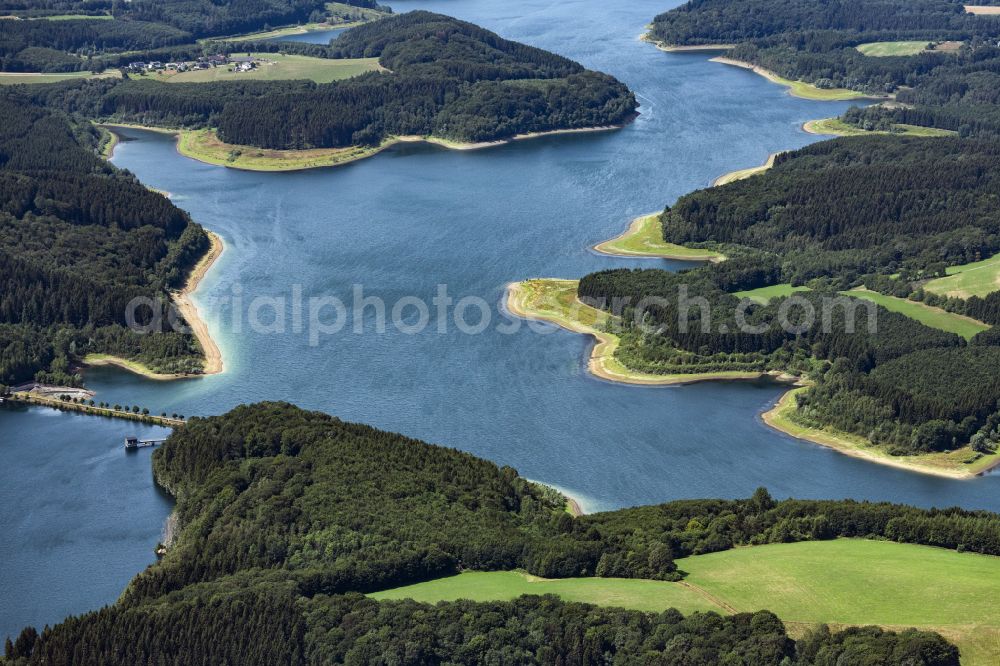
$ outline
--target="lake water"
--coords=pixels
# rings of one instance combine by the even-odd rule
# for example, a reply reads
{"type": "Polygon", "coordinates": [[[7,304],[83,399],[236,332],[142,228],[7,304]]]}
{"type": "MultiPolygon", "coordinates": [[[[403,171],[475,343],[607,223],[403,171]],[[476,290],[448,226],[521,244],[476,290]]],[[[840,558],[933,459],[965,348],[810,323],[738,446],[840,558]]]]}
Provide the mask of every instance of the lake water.
{"type": "MultiPolygon", "coordinates": [[[[369,310],[363,335],[347,329],[311,344],[306,333],[233,332],[231,305],[216,305],[239,291],[240,298],[332,295],[350,303],[354,284],[391,304],[408,295],[430,301],[441,283],[455,299],[472,295],[498,306],[508,282],[533,277],[573,277],[613,266],[681,266],[672,262],[615,259],[591,253],[591,245],[621,232],[633,217],[659,208],[727,171],[761,164],[772,151],[797,148],[817,139],[800,131],[803,121],[840,114],[849,105],[800,100],[748,71],[709,62],[706,54],[667,54],[637,40],[645,24],[672,3],[643,1],[616,6],[590,1],[519,0],[513,3],[467,0],[451,2],[392,2],[395,11],[426,8],[470,20],[510,38],[552,50],[619,77],[635,91],[642,105],[640,118],[621,131],[548,137],[480,151],[452,151],[430,146],[407,146],[346,167],[282,174],[240,172],[190,161],[177,155],[170,137],[138,132],[116,149],[115,160],[149,185],[172,193],[176,203],[224,238],[227,250],[196,294],[227,363],[223,375],[171,383],[149,382],[109,367],[88,372],[88,383],[104,401],[146,405],[155,413],[217,414],[245,401],[282,400],[475,453],[574,494],[589,511],[692,497],[741,497],[763,484],[777,497],[853,498],[1000,510],[1000,480],[995,476],[960,483],[862,462],[772,431],[758,417],[783,391],[769,384],[716,383],[666,388],[629,387],[596,380],[586,372],[587,338],[550,328],[503,334],[494,326],[477,336],[433,327],[419,334],[377,333],[369,310]]],[[[44,623],[113,601],[130,576],[150,561],[168,506],[152,485],[147,451],[128,458],[117,446],[129,424],[33,411],[0,413],[0,439],[5,475],[18,484],[1,505],[0,589],[13,592],[1,599],[0,636],[27,622],[44,623]],[[58,544],[76,534],[73,554],[91,564],[83,577],[58,544]],[[73,528],[35,510],[35,504],[59,506],[73,528]]]]}
{"type": "Polygon", "coordinates": [[[284,35],[268,39],[267,41],[273,41],[294,42],[320,44],[327,44],[341,34],[346,31],[346,28],[336,28],[334,29],[314,31],[296,34],[284,35]]]}

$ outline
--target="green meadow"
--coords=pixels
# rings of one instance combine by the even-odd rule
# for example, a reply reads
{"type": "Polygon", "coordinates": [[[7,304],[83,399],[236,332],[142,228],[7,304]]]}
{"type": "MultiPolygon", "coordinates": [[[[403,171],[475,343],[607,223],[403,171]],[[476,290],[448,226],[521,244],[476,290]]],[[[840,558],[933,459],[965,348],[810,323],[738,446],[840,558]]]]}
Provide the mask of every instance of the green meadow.
{"type": "MultiPolygon", "coordinates": [[[[307,79],[320,83],[327,83],[356,76],[367,72],[380,70],[377,58],[341,59],[328,59],[276,53],[248,54],[267,61],[249,72],[230,71],[229,67],[219,67],[195,70],[175,74],[159,75],[146,75],[146,78],[157,79],[172,83],[206,82],[240,80],[276,80],[307,79]]],[[[237,56],[246,54],[232,54],[237,56]]]]}
{"type": "Polygon", "coordinates": [[[956,314],[918,302],[866,290],[851,290],[848,294],[854,297],[865,299],[874,302],[890,311],[897,312],[922,323],[929,327],[954,333],[968,340],[981,332],[990,328],[990,326],[971,318],[956,314]]]}
{"type": "Polygon", "coordinates": [[[946,270],[947,277],[939,278],[930,281],[923,287],[928,291],[947,296],[962,298],[967,298],[973,295],[983,297],[1000,289],[1000,253],[990,258],[982,261],[951,267],[946,270]]]}
{"type": "Polygon", "coordinates": [[[692,611],[721,610],[697,591],[685,586],[670,582],[634,579],[599,578],[543,579],[517,571],[495,572],[470,571],[454,576],[375,593],[369,596],[378,599],[392,599],[409,598],[428,603],[466,599],[478,601],[509,600],[524,595],[554,594],[566,600],[607,606],[627,607],[645,611],[660,612],[672,607],[692,611]]]}
{"type": "Polygon", "coordinates": [[[897,41],[893,42],[875,42],[858,45],[856,49],[866,56],[875,57],[900,56],[906,56],[915,55],[927,50],[929,45],[929,41],[897,41]]]}
{"type": "Polygon", "coordinates": [[[756,289],[734,292],[734,295],[740,298],[748,298],[755,302],[766,305],[771,299],[788,296],[798,292],[809,291],[809,287],[801,286],[794,287],[789,283],[785,283],[756,289]]]}
{"type": "Polygon", "coordinates": [[[413,598],[427,603],[464,598],[483,601],[511,599],[523,594],[555,594],[568,600],[653,611],[674,607],[686,613],[711,609],[723,613],[769,609],[778,615],[795,635],[816,624],[851,625],[877,625],[893,628],[915,627],[937,631],[960,646],[965,664],[990,664],[1000,645],[1000,606],[994,602],[1000,593],[1000,558],[915,545],[855,539],[838,539],[740,548],[678,560],[679,568],[688,575],[682,583],[641,580],[579,578],[558,580],[539,579],[516,572],[467,572],[459,575],[375,593],[373,597],[381,599],[413,598]]]}

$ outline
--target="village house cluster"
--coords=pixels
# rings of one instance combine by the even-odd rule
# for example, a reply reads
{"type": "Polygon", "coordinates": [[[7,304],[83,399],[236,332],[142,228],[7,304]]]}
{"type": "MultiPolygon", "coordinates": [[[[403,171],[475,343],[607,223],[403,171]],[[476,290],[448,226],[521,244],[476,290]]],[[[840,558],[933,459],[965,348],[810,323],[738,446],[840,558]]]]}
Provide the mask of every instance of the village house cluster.
{"type": "Polygon", "coordinates": [[[145,62],[139,61],[130,63],[125,69],[127,73],[138,73],[162,71],[171,71],[182,72],[200,69],[208,69],[221,66],[230,67],[233,71],[242,72],[250,71],[256,68],[265,61],[249,55],[239,56],[232,56],[220,54],[199,57],[196,61],[170,62],[153,61],[145,62]]]}

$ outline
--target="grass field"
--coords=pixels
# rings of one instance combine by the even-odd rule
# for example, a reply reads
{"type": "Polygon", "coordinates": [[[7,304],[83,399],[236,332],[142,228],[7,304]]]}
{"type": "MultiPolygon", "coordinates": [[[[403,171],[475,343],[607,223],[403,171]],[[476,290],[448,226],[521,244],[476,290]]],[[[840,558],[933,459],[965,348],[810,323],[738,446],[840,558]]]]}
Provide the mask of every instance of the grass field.
{"type": "Polygon", "coordinates": [[[894,42],[875,42],[859,45],[855,48],[866,56],[875,57],[900,56],[906,56],[915,55],[927,50],[929,45],[929,41],[898,41],[894,42]]]}
{"type": "Polygon", "coordinates": [[[74,79],[81,79],[111,77],[117,77],[121,74],[117,71],[95,75],[88,71],[63,73],[24,73],[0,72],[0,85],[30,84],[43,83],[50,83],[74,79]]]}
{"type": "Polygon", "coordinates": [[[662,236],[662,230],[659,220],[659,212],[635,218],[625,233],[611,240],[602,242],[593,248],[600,253],[612,255],[699,261],[719,261],[724,259],[723,255],[709,250],[690,248],[665,242],[662,236]]]}
{"type": "Polygon", "coordinates": [[[950,267],[946,271],[949,276],[932,280],[924,285],[925,289],[934,293],[952,297],[967,298],[973,295],[983,297],[995,291],[1000,290],[1000,253],[988,259],[968,264],[950,267]]]}
{"type": "MultiPolygon", "coordinates": [[[[356,76],[367,72],[381,70],[377,58],[345,59],[327,59],[296,55],[255,53],[251,55],[267,62],[248,72],[235,72],[226,67],[194,70],[175,74],[155,75],[148,75],[144,78],[176,83],[204,82],[253,79],[258,80],[276,80],[307,79],[320,83],[327,83],[356,76]]],[[[248,54],[232,54],[238,56],[248,54]]]]}
{"type": "Polygon", "coordinates": [[[990,326],[976,320],[921,303],[891,296],[868,290],[856,289],[846,293],[852,296],[872,301],[891,311],[899,313],[933,328],[957,334],[968,340],[981,332],[990,328],[990,326]]]}
{"type": "Polygon", "coordinates": [[[590,372],[600,378],[623,383],[643,385],[672,385],[713,380],[755,379],[760,377],[760,373],[730,372],[679,374],[655,374],[639,372],[626,367],[614,355],[620,343],[619,336],[604,329],[613,318],[609,313],[584,304],[577,299],[578,280],[535,279],[512,284],[508,289],[507,305],[509,310],[520,317],[550,322],[570,331],[593,336],[597,341],[592,350],[588,364],[590,372]]]}
{"type": "Polygon", "coordinates": [[[740,298],[747,298],[758,303],[767,304],[771,299],[790,295],[797,292],[809,291],[809,287],[801,286],[794,287],[789,283],[785,283],[756,289],[734,292],[734,295],[740,298]]]}
{"type": "MultiPolygon", "coordinates": [[[[848,124],[837,118],[829,118],[810,121],[804,124],[803,129],[811,134],[843,136],[857,136],[873,134],[890,134],[890,132],[867,131],[848,124]]],[[[903,124],[896,124],[897,132],[891,133],[896,135],[922,137],[937,137],[958,135],[954,131],[903,124]]]]}
{"type": "Polygon", "coordinates": [[[515,572],[473,572],[372,594],[379,599],[413,598],[426,603],[463,598],[482,601],[511,599],[523,594],[555,594],[567,600],[654,611],[673,606],[686,613],[710,609],[722,613],[769,609],[788,624],[793,634],[820,622],[838,625],[879,625],[891,628],[916,627],[940,632],[961,647],[964,664],[996,664],[1000,653],[1000,607],[994,602],[1000,592],[1000,558],[894,542],[842,539],[831,541],[778,544],[736,549],[678,560],[678,567],[688,575],[683,583],[637,580],[579,578],[547,581],[515,572]]]}
{"type": "Polygon", "coordinates": [[[645,611],[659,612],[671,608],[683,609],[687,612],[721,610],[697,591],[676,583],[635,579],[593,578],[580,578],[556,580],[538,578],[521,572],[468,572],[445,578],[371,594],[375,599],[394,599],[409,598],[428,603],[466,599],[477,601],[510,600],[526,594],[555,594],[566,600],[607,606],[627,607],[645,611]]]}

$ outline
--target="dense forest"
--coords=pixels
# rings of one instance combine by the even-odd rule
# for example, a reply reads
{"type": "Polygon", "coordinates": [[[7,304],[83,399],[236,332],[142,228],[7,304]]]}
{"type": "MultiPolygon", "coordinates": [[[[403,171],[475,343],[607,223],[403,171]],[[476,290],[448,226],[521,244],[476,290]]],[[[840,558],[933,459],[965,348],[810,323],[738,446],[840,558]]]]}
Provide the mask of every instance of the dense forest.
{"type": "MultiPolygon", "coordinates": [[[[205,232],[161,195],[148,190],[130,175],[111,167],[97,157],[98,132],[88,124],[74,124],[60,114],[34,107],[15,97],[0,98],[0,111],[5,121],[0,128],[0,276],[5,287],[0,298],[0,384],[12,384],[35,378],[61,383],[79,382],[71,369],[75,360],[89,352],[110,353],[141,361],[164,371],[200,372],[203,353],[192,336],[170,331],[141,335],[126,328],[127,304],[140,296],[169,303],[169,292],[182,286],[189,271],[209,247],[205,232]]],[[[140,319],[154,313],[139,311],[140,319]]]]}
{"type": "MultiPolygon", "coordinates": [[[[860,287],[931,304],[993,324],[1000,324],[1000,292],[967,300],[937,296],[921,287],[928,279],[943,276],[948,266],[978,261],[1000,252],[1000,220],[995,213],[1000,191],[1000,143],[986,139],[868,136],[831,140],[779,155],[770,170],[754,177],[684,195],[660,215],[666,241],[716,249],[731,257],[728,261],[683,272],[611,270],[584,277],[578,291],[584,301],[609,310],[616,302],[625,322],[616,356],[630,368],[658,374],[734,371],[789,371],[813,377],[817,384],[798,397],[797,419],[810,426],[831,426],[866,438],[898,454],[950,450],[972,443],[977,456],[994,451],[1000,442],[1000,387],[994,378],[1000,365],[995,332],[987,331],[968,344],[960,338],[843,294],[860,287]],[[798,295],[816,314],[842,300],[830,313],[829,327],[816,320],[808,330],[790,330],[780,325],[787,298],[742,308],[734,292],[785,283],[810,287],[811,293],[798,295]],[[684,299],[705,299],[710,313],[697,307],[682,311],[684,299]],[[648,297],[664,302],[637,311],[633,308],[648,297]],[[867,330],[869,320],[877,324],[877,333],[867,330]]],[[[804,312],[792,306],[792,323],[804,312]]]]}
{"type": "Polygon", "coordinates": [[[391,135],[431,135],[463,141],[481,141],[507,138],[522,133],[617,124],[627,121],[638,107],[634,96],[621,82],[552,53],[507,40],[474,25],[428,12],[409,12],[352,29],[323,51],[327,57],[377,57],[389,73],[373,73],[324,85],[307,82],[233,82],[162,85],[154,81],[85,81],[33,87],[37,102],[94,118],[179,127],[217,127],[220,138],[229,143],[281,149],[376,145],[391,135]]]}
{"type": "Polygon", "coordinates": [[[1000,16],[974,15],[964,12],[964,4],[992,4],[961,2],[957,0],[849,0],[833,3],[804,0],[695,0],[656,17],[650,33],[652,38],[663,43],[682,45],[721,43],[735,45],[729,55],[736,59],[757,64],[792,79],[808,81],[822,88],[843,87],[879,95],[894,93],[899,104],[856,112],[852,119],[866,127],[878,126],[880,120],[937,127],[967,134],[1000,134],[1000,114],[997,110],[997,72],[1000,65],[1000,16]],[[868,57],[855,47],[872,42],[924,40],[933,45],[946,41],[960,44],[957,50],[939,51],[929,50],[910,56],[868,57]]]}
{"type": "Polygon", "coordinates": [[[796,642],[789,639],[779,619],[766,612],[721,617],[715,614],[644,613],[562,602],[552,597],[525,597],[512,602],[423,605],[412,602],[375,602],[356,594],[473,568],[498,570],[519,567],[551,577],[607,575],[677,579],[674,557],[727,549],[737,545],[858,535],[1000,554],[1000,516],[959,510],[931,511],[887,504],[787,500],[777,503],[761,488],[751,499],[683,501],[574,518],[565,512],[561,496],[521,479],[516,472],[465,454],[277,402],[239,407],[223,417],[193,418],[153,455],[155,476],[178,498],[179,533],[162,560],[138,576],[115,606],[68,620],[39,634],[28,628],[7,646],[7,659],[14,664],[257,663],[479,663],[572,664],[627,663],[700,664],[736,663],[771,664],[896,663],[904,653],[916,664],[957,665],[957,651],[934,634],[910,631],[897,634],[872,628],[833,633],[820,628],[796,642]]]}

